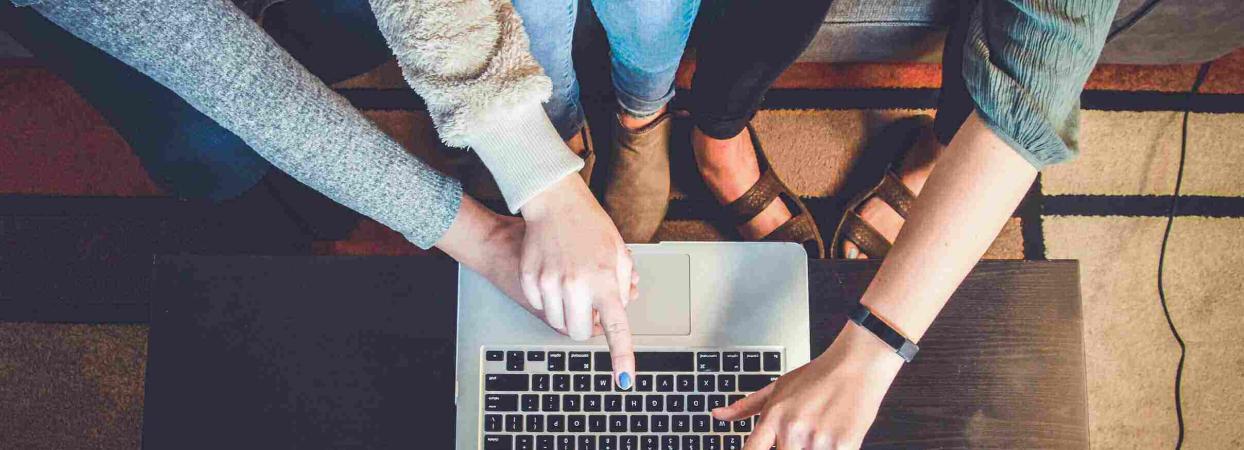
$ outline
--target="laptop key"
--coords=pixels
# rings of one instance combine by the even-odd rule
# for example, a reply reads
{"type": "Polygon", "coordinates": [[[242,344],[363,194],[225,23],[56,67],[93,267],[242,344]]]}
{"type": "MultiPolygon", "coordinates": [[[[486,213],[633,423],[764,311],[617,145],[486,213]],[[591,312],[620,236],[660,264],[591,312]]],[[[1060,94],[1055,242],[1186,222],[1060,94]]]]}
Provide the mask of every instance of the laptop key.
{"type": "Polygon", "coordinates": [[[731,374],[723,374],[718,376],[717,383],[717,390],[720,392],[734,392],[736,387],[735,383],[736,379],[735,375],[731,374]]]}
{"type": "Polygon", "coordinates": [[[602,397],[599,395],[585,395],[583,398],[583,410],[587,412],[598,412],[602,410],[602,397]]]}
{"type": "Polygon", "coordinates": [[[637,372],[643,373],[662,372],[690,372],[694,370],[694,354],[690,352],[642,352],[635,352],[636,368],[637,372]]]}
{"type": "Polygon", "coordinates": [[[781,360],[780,353],[776,352],[764,352],[764,371],[769,372],[781,372],[781,360]]]}
{"type": "Polygon", "coordinates": [[[625,397],[626,412],[643,412],[643,397],[638,395],[634,395],[625,397]]]}
{"type": "Polygon", "coordinates": [[[663,433],[669,432],[670,426],[670,416],[662,415],[656,415],[651,417],[650,428],[652,432],[663,433]]]}
{"type": "Polygon", "coordinates": [[[575,433],[580,433],[585,431],[586,427],[586,416],[582,415],[568,415],[566,419],[566,427],[568,432],[575,433]]]}
{"type": "Polygon", "coordinates": [[[579,436],[577,440],[578,442],[577,450],[596,450],[596,436],[579,436]]]}
{"type": "Polygon", "coordinates": [[[641,439],[642,450],[659,450],[658,441],[658,437],[653,435],[645,435],[641,439]]]}
{"type": "Polygon", "coordinates": [[[590,375],[582,374],[576,374],[573,378],[574,392],[590,392],[592,383],[590,375]]]}
{"type": "Polygon", "coordinates": [[[495,431],[497,432],[502,431],[503,426],[502,421],[502,415],[496,414],[486,414],[485,416],[484,427],[485,431],[495,431]]]}
{"type": "Polygon", "coordinates": [[[687,395],[687,406],[686,410],[690,412],[701,412],[705,411],[705,395],[687,395]]]}
{"type": "Polygon", "coordinates": [[[720,369],[720,353],[714,352],[699,352],[696,359],[698,372],[718,372],[720,369]]]}
{"type": "Polygon", "coordinates": [[[536,437],[536,450],[555,450],[555,438],[550,435],[542,435],[536,437]]]}
{"type": "Polygon", "coordinates": [[[610,353],[602,351],[593,352],[594,366],[594,370],[598,372],[612,372],[612,362],[610,353]]]}
{"type": "Polygon", "coordinates": [[[606,432],[606,427],[607,417],[604,415],[589,415],[588,418],[588,431],[595,433],[606,432]]]}
{"type": "Polygon", "coordinates": [[[678,375],[676,378],[676,390],[679,392],[693,392],[695,387],[695,377],[692,375],[678,375]]]}
{"type": "Polygon", "coordinates": [[[500,351],[486,351],[486,361],[504,361],[504,352],[500,351]]]}
{"type": "Polygon", "coordinates": [[[722,352],[722,371],[727,372],[737,372],[741,371],[741,356],[740,352],[722,352]]]}
{"type": "Polygon", "coordinates": [[[604,395],[604,410],[607,412],[619,412],[623,410],[623,403],[621,395],[604,395]]]}
{"type": "Polygon", "coordinates": [[[685,409],[685,399],[684,395],[674,394],[666,396],[666,410],[669,412],[683,412],[685,409]]]}
{"type": "Polygon", "coordinates": [[[639,440],[638,436],[632,435],[625,435],[620,437],[619,442],[619,446],[620,450],[639,450],[639,440]]]}
{"type": "Polygon", "coordinates": [[[524,370],[525,358],[524,352],[520,351],[508,351],[506,357],[507,371],[515,372],[524,370]]]}
{"type": "Polygon", "coordinates": [[[630,419],[629,427],[631,432],[641,433],[648,432],[648,417],[643,415],[633,415],[629,417],[630,419]]]}
{"type": "Polygon", "coordinates": [[[526,417],[526,431],[536,433],[544,432],[544,415],[536,414],[524,416],[526,417]]]}
{"type": "Polygon", "coordinates": [[[521,410],[524,412],[535,412],[539,411],[540,399],[538,394],[525,394],[521,396],[521,410]]]}
{"type": "Polygon", "coordinates": [[[710,428],[711,417],[708,415],[696,415],[692,417],[692,431],[698,433],[702,433],[709,432],[710,428]]]}
{"type": "Polygon", "coordinates": [[[510,412],[518,410],[518,395],[514,394],[487,394],[485,397],[485,411],[494,412],[510,412]]]}
{"type": "Polygon", "coordinates": [[[714,409],[726,406],[726,397],[723,395],[709,395],[707,398],[707,410],[710,411],[714,410],[714,409]]]}
{"type": "Polygon", "coordinates": [[[690,415],[673,415],[671,418],[671,429],[676,433],[685,433],[690,431],[690,415]]]}
{"type": "Polygon", "coordinates": [[[553,390],[557,392],[570,392],[570,376],[565,374],[558,374],[552,376],[553,384],[553,390]]]}
{"type": "Polygon", "coordinates": [[[529,435],[520,435],[515,437],[515,450],[534,450],[534,441],[533,436],[529,435]]]}
{"type": "Polygon", "coordinates": [[[600,436],[598,442],[598,450],[618,450],[618,436],[607,435],[605,436],[600,436]]]}
{"type": "Polygon", "coordinates": [[[663,396],[658,394],[645,396],[645,410],[649,412],[664,412],[664,400],[663,396]]]}
{"type": "Polygon", "coordinates": [[[547,355],[547,369],[552,372],[565,371],[566,357],[564,352],[549,352],[547,355]]]}
{"type": "Polygon", "coordinates": [[[568,412],[579,412],[581,409],[581,397],[578,395],[570,394],[562,395],[562,410],[568,412]]]}
{"type": "Polygon", "coordinates": [[[497,392],[514,392],[527,391],[529,387],[529,374],[487,374],[485,377],[485,390],[497,392]]]}
{"type": "Polygon", "coordinates": [[[723,439],[723,450],[743,450],[743,439],[738,435],[726,435],[723,439]]]}
{"type": "Polygon", "coordinates": [[[623,415],[609,415],[609,431],[613,433],[620,433],[627,432],[628,422],[627,416],[623,415]]]}
{"type": "Polygon", "coordinates": [[[697,375],[697,390],[700,392],[716,392],[716,383],[714,375],[697,375]]]}
{"type": "Polygon", "coordinates": [[[574,445],[575,443],[574,436],[567,435],[557,436],[558,446],[558,450],[574,450],[574,445]]]}
{"type": "Polygon", "coordinates": [[[612,377],[611,375],[603,374],[598,374],[593,377],[593,384],[595,392],[609,392],[613,386],[612,377]]]}
{"type": "Polygon", "coordinates": [[[700,436],[690,435],[686,436],[682,436],[682,450],[701,450],[700,441],[700,436]]]}
{"type": "Polygon", "coordinates": [[[745,395],[734,394],[733,395],[729,395],[727,398],[727,405],[731,405],[745,398],[745,395]]]}
{"type": "Polygon", "coordinates": [[[519,432],[523,431],[523,416],[518,414],[510,414],[505,416],[505,430],[508,432],[519,432]]]}
{"type": "Polygon", "coordinates": [[[546,374],[534,374],[531,379],[532,387],[531,389],[534,391],[548,391],[550,382],[550,375],[546,374]]]}
{"type": "Polygon", "coordinates": [[[651,392],[653,389],[653,376],[649,374],[642,374],[637,376],[636,377],[636,381],[635,390],[638,392],[651,392]]]}
{"type": "Polygon", "coordinates": [[[732,422],[718,419],[714,419],[712,425],[713,432],[722,433],[730,431],[732,422]]]}
{"type": "Polygon", "coordinates": [[[550,415],[546,416],[546,428],[548,432],[560,433],[565,431],[566,420],[564,415],[556,414],[558,415],[550,415]]]}
{"type": "Polygon", "coordinates": [[[680,441],[679,436],[662,436],[661,441],[661,450],[678,450],[680,447],[680,441]]]}
{"type": "Polygon", "coordinates": [[[584,352],[569,352],[568,357],[568,366],[570,371],[575,372],[586,372],[591,371],[591,352],[582,351],[584,352]]]}
{"type": "Polygon", "coordinates": [[[711,435],[707,436],[702,436],[702,450],[721,450],[721,443],[720,436],[711,435]]]}
{"type": "Polygon", "coordinates": [[[513,450],[513,437],[509,435],[486,435],[484,439],[484,450],[513,450]]]}
{"type": "Polygon", "coordinates": [[[778,379],[778,375],[761,375],[743,374],[738,376],[737,382],[736,384],[739,391],[746,392],[752,392],[759,391],[772,382],[778,379]]]}
{"type": "Polygon", "coordinates": [[[526,354],[527,361],[532,362],[538,362],[545,361],[545,351],[527,351],[526,354]]]}
{"type": "Polygon", "coordinates": [[[749,417],[747,418],[740,419],[733,422],[733,431],[737,432],[741,432],[750,433],[752,430],[752,419],[749,417]]]}
{"type": "Polygon", "coordinates": [[[543,394],[542,397],[542,411],[549,412],[555,412],[560,411],[560,404],[559,400],[558,395],[554,394],[543,394]]]}
{"type": "Polygon", "coordinates": [[[674,375],[658,375],[656,378],[656,390],[659,392],[674,392],[674,375]]]}

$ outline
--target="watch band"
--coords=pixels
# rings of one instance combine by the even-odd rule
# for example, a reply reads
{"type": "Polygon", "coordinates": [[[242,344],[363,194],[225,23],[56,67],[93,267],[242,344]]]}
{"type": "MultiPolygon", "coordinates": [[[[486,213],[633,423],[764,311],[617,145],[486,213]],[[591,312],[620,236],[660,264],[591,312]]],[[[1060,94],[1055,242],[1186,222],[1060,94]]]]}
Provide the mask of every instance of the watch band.
{"type": "Polygon", "coordinates": [[[895,352],[907,362],[910,363],[919,350],[918,346],[873,314],[867,306],[860,304],[849,313],[850,320],[871,332],[881,340],[895,350],[895,352]]]}

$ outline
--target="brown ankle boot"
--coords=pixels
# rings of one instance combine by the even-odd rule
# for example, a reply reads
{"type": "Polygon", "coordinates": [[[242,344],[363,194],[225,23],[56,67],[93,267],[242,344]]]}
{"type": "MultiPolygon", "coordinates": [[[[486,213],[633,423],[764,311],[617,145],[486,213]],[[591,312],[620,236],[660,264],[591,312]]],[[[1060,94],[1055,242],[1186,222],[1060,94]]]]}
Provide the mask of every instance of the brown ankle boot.
{"type": "Polygon", "coordinates": [[[620,118],[615,119],[612,143],[614,155],[610,169],[610,178],[605,187],[603,207],[613,220],[624,240],[629,243],[642,243],[651,241],[665,216],[669,204],[670,186],[669,152],[672,127],[672,119],[670,113],[664,113],[651,123],[637,130],[629,130],[621,124],[620,118]]]}
{"type": "Polygon", "coordinates": [[[580,136],[584,143],[584,152],[578,155],[584,160],[584,166],[579,172],[585,183],[590,186],[591,179],[597,158],[593,148],[593,144],[591,138],[591,134],[588,126],[585,122],[580,131],[580,136]]]}

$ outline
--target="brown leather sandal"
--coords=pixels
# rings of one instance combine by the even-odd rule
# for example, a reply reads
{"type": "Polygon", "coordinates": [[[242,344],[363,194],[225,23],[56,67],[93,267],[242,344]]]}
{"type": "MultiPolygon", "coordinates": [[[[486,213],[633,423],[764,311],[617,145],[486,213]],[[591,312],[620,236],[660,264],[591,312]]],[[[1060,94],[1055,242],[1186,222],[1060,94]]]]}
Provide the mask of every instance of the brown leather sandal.
{"type": "Polygon", "coordinates": [[[867,167],[859,167],[854,180],[848,180],[846,189],[851,189],[853,184],[857,186],[860,176],[874,181],[861,188],[841,209],[841,215],[831,242],[830,255],[834,258],[845,258],[842,243],[848,240],[855,244],[863,254],[872,259],[884,258],[892,244],[877,230],[859,215],[860,207],[871,198],[879,198],[906,220],[916,196],[900,179],[896,170],[909,150],[916,144],[922,133],[930,132],[933,120],[930,116],[921,115],[900,120],[888,126],[877,135],[877,141],[871,144],[865,154],[872,155],[887,151],[890,155],[889,162],[881,171],[871,170],[867,167]]]}
{"type": "Polygon", "coordinates": [[[793,217],[759,240],[765,241],[794,242],[803,245],[810,257],[820,259],[825,257],[824,243],[818,228],[809,210],[794,192],[782,182],[770,164],[762,149],[759,138],[750,123],[746,126],[758,161],[761,173],[760,178],[742,196],[723,207],[723,220],[736,229],[751,220],[761,212],[775,199],[780,199],[792,213],[793,217]]]}

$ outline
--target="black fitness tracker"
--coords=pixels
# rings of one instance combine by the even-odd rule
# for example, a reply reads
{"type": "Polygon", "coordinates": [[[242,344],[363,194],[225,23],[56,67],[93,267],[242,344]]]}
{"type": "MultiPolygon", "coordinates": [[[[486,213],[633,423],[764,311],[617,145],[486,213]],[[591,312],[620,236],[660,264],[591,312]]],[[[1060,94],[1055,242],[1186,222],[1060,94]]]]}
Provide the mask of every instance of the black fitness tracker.
{"type": "Polygon", "coordinates": [[[875,316],[867,306],[860,304],[849,313],[850,320],[871,332],[881,340],[895,350],[895,352],[909,364],[920,349],[917,345],[895,330],[879,318],[875,316]]]}

